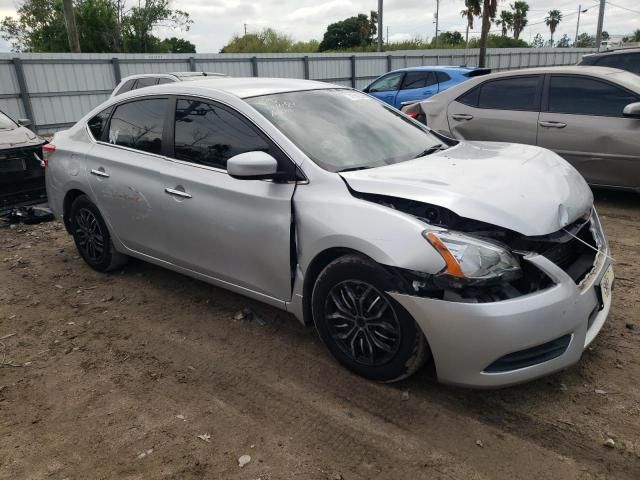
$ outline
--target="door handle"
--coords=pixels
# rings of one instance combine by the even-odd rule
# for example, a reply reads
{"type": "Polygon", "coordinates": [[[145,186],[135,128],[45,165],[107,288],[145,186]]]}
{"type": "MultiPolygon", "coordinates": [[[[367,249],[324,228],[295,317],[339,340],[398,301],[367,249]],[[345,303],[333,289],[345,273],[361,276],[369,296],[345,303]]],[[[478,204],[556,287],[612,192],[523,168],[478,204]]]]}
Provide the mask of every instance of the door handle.
{"type": "Polygon", "coordinates": [[[93,175],[106,178],[110,177],[110,175],[104,171],[105,170],[101,167],[98,169],[91,169],[90,173],[93,175]]]}
{"type": "Polygon", "coordinates": [[[456,120],[469,120],[473,119],[473,115],[467,114],[452,114],[452,118],[456,120]]]}
{"type": "Polygon", "coordinates": [[[566,123],[559,122],[553,121],[541,121],[540,120],[539,125],[546,128],[562,128],[566,127],[566,123]]]}
{"type": "Polygon", "coordinates": [[[184,191],[179,190],[170,188],[165,188],[165,192],[168,194],[176,196],[183,198],[192,198],[192,196],[186,192],[184,191]]]}

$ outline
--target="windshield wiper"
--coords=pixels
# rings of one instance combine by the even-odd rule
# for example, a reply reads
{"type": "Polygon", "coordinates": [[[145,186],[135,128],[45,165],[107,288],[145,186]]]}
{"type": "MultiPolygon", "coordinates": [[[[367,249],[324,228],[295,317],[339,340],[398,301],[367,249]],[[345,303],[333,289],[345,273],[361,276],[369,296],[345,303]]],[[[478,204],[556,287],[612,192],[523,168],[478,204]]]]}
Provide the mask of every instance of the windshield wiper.
{"type": "Polygon", "coordinates": [[[373,167],[367,166],[353,166],[355,167],[350,167],[343,169],[337,171],[337,173],[349,172],[352,171],[363,170],[368,169],[373,167]]]}
{"type": "Polygon", "coordinates": [[[413,157],[414,159],[426,156],[440,150],[444,150],[447,148],[441,143],[432,146],[426,149],[420,153],[413,157]]]}

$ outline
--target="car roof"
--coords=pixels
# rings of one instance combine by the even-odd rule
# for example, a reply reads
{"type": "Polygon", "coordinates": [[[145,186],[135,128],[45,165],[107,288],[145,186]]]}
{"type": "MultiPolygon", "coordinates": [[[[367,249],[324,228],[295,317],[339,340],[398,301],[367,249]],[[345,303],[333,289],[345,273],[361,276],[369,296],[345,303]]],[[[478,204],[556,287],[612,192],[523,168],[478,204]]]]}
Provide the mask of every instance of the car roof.
{"type": "Polygon", "coordinates": [[[633,73],[615,68],[586,65],[568,65],[566,66],[538,67],[499,72],[479,77],[482,81],[494,78],[499,78],[511,76],[516,76],[532,74],[571,74],[598,77],[604,79],[609,79],[635,91],[640,94],[640,77],[633,73]]]}
{"type": "Polygon", "coordinates": [[[168,78],[172,77],[177,78],[204,77],[212,76],[213,77],[222,77],[226,76],[225,74],[212,72],[194,72],[189,71],[185,72],[165,72],[151,73],[135,74],[124,77],[121,79],[121,83],[129,80],[143,78],[168,78]]]}
{"type": "Polygon", "coordinates": [[[224,92],[240,98],[247,98],[257,96],[298,91],[305,91],[325,89],[346,88],[342,86],[311,80],[259,77],[219,77],[214,83],[205,79],[183,82],[178,82],[162,85],[147,87],[133,91],[136,92],[164,92],[172,94],[191,94],[195,88],[202,92],[208,90],[212,92],[224,92]]]}
{"type": "Polygon", "coordinates": [[[479,67],[457,66],[449,66],[438,65],[434,66],[423,66],[407,67],[394,70],[392,72],[413,71],[445,71],[450,70],[467,72],[468,71],[476,70],[479,67]]]}
{"type": "Polygon", "coordinates": [[[584,55],[584,57],[600,57],[605,56],[622,54],[631,53],[640,53],[640,48],[630,47],[623,47],[619,48],[605,51],[592,53],[584,55]]]}

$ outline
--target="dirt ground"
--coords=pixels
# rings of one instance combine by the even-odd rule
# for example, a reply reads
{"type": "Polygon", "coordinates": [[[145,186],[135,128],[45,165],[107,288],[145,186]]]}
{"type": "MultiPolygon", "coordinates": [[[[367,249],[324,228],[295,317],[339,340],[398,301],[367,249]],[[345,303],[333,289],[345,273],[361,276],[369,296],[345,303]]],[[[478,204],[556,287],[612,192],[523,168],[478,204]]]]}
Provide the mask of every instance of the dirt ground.
{"type": "Polygon", "coordinates": [[[91,271],[76,254],[72,241],[59,223],[0,229],[0,338],[0,421],[0,479],[334,479],[640,479],[640,302],[640,196],[608,193],[598,195],[597,203],[617,264],[612,316],[579,364],[559,374],[521,386],[495,391],[473,391],[438,385],[429,367],[401,384],[381,385],[356,377],[336,364],[313,331],[286,314],[232,293],[135,260],[120,273],[104,275],[91,271]],[[233,319],[244,308],[252,308],[264,322],[233,319]],[[239,469],[238,457],[250,454],[252,462],[239,469]],[[613,447],[604,444],[610,437],[613,447]]]}

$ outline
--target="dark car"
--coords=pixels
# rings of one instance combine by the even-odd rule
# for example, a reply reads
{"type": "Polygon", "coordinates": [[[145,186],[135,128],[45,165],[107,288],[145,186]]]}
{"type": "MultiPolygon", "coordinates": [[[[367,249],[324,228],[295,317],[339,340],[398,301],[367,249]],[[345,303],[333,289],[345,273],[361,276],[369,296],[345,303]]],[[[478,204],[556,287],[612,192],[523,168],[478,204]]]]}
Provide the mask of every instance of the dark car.
{"type": "Polygon", "coordinates": [[[621,49],[585,55],[579,63],[578,65],[586,65],[601,66],[622,69],[636,74],[640,74],[640,48],[625,48],[621,49]]]}
{"type": "Polygon", "coordinates": [[[0,111],[0,210],[7,207],[36,202],[46,198],[44,171],[42,160],[42,146],[46,141],[27,128],[31,123],[29,120],[23,119],[16,122],[4,113],[0,111]]]}

